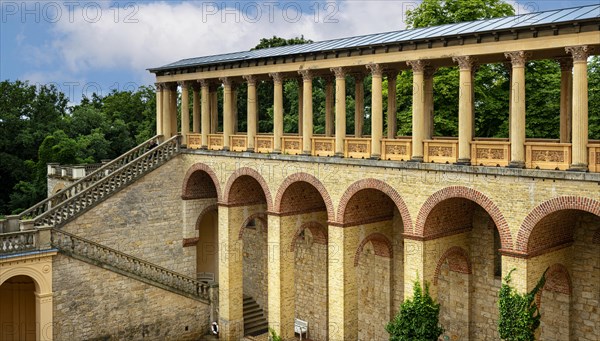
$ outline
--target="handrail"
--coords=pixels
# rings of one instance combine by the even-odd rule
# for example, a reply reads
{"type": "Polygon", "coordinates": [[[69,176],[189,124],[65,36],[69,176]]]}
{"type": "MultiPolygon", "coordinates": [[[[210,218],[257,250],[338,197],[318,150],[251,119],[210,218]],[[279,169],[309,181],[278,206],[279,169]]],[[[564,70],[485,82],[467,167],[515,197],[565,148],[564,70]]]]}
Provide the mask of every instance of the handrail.
{"type": "Polygon", "coordinates": [[[26,217],[36,217],[48,211],[54,203],[63,201],[88,187],[92,184],[103,178],[111,172],[122,167],[130,162],[134,159],[148,151],[162,135],[157,135],[137,146],[119,157],[107,163],[93,172],[70,185],[59,192],[49,197],[17,215],[20,221],[26,217]]]}
{"type": "Polygon", "coordinates": [[[118,189],[123,187],[160,163],[167,160],[179,150],[178,145],[179,135],[176,135],[155,148],[151,149],[127,164],[113,172],[69,198],[32,219],[35,226],[49,225],[50,226],[56,226],[67,221],[86,208],[93,205],[118,189]]]}
{"type": "Polygon", "coordinates": [[[209,284],[178,273],[128,254],[119,251],[76,235],[52,228],[51,233],[51,245],[56,248],[61,252],[71,256],[78,256],[92,261],[97,262],[111,266],[115,269],[141,279],[152,283],[186,295],[204,301],[208,303],[210,299],[209,292],[210,285],[209,284]]]}
{"type": "Polygon", "coordinates": [[[20,231],[5,233],[0,234],[0,255],[29,251],[38,250],[37,236],[38,230],[28,230],[26,231],[20,231]]]}

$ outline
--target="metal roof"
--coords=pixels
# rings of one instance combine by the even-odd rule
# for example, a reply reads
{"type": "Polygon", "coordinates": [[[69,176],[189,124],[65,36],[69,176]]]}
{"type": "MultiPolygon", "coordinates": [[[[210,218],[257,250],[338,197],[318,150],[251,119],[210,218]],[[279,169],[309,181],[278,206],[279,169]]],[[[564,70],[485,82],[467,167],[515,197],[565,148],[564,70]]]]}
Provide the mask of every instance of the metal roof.
{"type": "Polygon", "coordinates": [[[600,4],[523,14],[507,17],[487,19],[406,30],[387,32],[335,39],[298,45],[293,45],[207,56],[185,59],[156,68],[148,69],[152,72],[164,71],[192,67],[275,57],[339,50],[385,44],[398,43],[480,33],[493,32],[504,30],[513,30],[519,28],[542,26],[574,21],[591,20],[600,18],[600,4]]]}

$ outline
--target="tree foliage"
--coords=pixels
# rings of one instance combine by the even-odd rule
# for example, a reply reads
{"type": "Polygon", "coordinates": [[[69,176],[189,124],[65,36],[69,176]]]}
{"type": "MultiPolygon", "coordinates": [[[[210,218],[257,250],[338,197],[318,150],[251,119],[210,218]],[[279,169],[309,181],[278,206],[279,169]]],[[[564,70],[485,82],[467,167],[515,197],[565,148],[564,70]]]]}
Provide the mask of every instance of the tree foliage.
{"type": "Polygon", "coordinates": [[[539,327],[541,316],[535,301],[536,295],[545,283],[546,270],[541,277],[534,289],[530,292],[524,295],[520,294],[510,285],[512,272],[517,269],[512,269],[504,279],[504,281],[499,292],[499,314],[498,329],[501,339],[505,341],[535,341],[535,330],[539,327]]]}
{"type": "Polygon", "coordinates": [[[418,280],[413,284],[413,298],[403,302],[398,313],[393,320],[388,323],[385,330],[390,334],[390,341],[436,341],[440,335],[445,331],[439,324],[439,315],[440,305],[433,300],[429,293],[429,287],[426,281],[424,293],[418,280]]]}
{"type": "Polygon", "coordinates": [[[488,19],[513,15],[515,14],[514,9],[511,5],[502,0],[424,0],[421,4],[413,10],[406,11],[406,23],[409,28],[417,28],[440,25],[483,19],[488,19]]]}

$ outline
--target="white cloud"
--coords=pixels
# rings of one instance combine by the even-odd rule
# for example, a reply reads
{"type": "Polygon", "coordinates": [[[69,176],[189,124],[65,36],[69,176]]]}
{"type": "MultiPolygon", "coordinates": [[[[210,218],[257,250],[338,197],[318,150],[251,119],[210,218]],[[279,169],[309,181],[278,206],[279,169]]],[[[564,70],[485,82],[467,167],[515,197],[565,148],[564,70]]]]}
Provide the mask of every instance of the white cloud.
{"type": "Polygon", "coordinates": [[[185,2],[181,3],[159,2],[141,3],[131,8],[120,7],[118,11],[108,3],[102,3],[101,18],[97,18],[98,7],[74,7],[70,13],[64,8],[63,15],[53,27],[53,37],[44,54],[38,54],[32,49],[31,57],[40,59],[37,64],[46,64],[50,60],[60,61],[61,72],[75,76],[91,70],[131,70],[137,74],[140,80],[151,83],[152,77],[144,69],[159,66],[185,58],[246,50],[256,45],[261,38],[277,35],[288,38],[302,35],[313,40],[321,40],[401,29],[405,27],[403,19],[405,9],[417,4],[413,1],[339,1],[320,3],[318,13],[314,3],[307,12],[298,13],[296,9],[300,4],[307,6],[305,2],[280,2],[280,8],[268,3],[240,2],[237,9],[214,8],[215,3],[199,2],[185,2]],[[257,8],[262,16],[257,16],[257,8]]]}

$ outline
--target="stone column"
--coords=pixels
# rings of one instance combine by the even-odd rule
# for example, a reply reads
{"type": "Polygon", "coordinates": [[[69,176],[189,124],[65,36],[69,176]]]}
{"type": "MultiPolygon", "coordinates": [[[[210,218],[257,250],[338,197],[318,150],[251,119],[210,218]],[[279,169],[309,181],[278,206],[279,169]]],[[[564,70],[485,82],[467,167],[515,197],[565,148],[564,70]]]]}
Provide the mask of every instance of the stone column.
{"type": "Polygon", "coordinates": [[[238,107],[237,109],[238,101],[238,94],[237,87],[234,83],[232,86],[232,127],[231,134],[236,135],[238,132],[238,107]]]}
{"type": "Polygon", "coordinates": [[[397,116],[396,88],[396,84],[398,73],[395,69],[386,73],[387,78],[388,82],[388,99],[387,122],[387,139],[395,139],[397,132],[397,116]]]}
{"type": "Polygon", "coordinates": [[[371,117],[371,159],[379,159],[381,155],[381,141],[383,133],[382,85],[383,67],[379,64],[367,64],[367,68],[371,71],[372,77],[372,94],[371,117]]]}
{"type": "Polygon", "coordinates": [[[303,81],[303,131],[302,135],[303,139],[303,155],[311,155],[311,144],[313,133],[313,101],[312,90],[313,72],[310,70],[301,70],[297,71],[302,75],[303,81]]]}
{"type": "Polygon", "coordinates": [[[328,278],[329,340],[356,340],[358,336],[358,305],[356,271],[354,264],[354,256],[359,243],[358,226],[351,227],[329,226],[328,231],[328,278]]]}
{"type": "Polygon", "coordinates": [[[244,222],[239,218],[244,216],[235,212],[236,208],[231,208],[223,205],[219,205],[218,210],[218,224],[219,256],[219,314],[220,338],[227,340],[239,340],[243,335],[243,281],[242,260],[243,256],[242,243],[239,238],[239,228],[232,227],[239,227],[244,222]]]}
{"type": "Polygon", "coordinates": [[[172,136],[171,133],[172,129],[171,128],[172,119],[171,121],[171,108],[172,110],[171,102],[172,102],[171,98],[173,95],[172,86],[169,84],[163,84],[162,95],[162,122],[164,139],[167,140],[172,136]]]}
{"type": "Polygon", "coordinates": [[[345,76],[346,70],[340,66],[335,68],[331,68],[331,71],[334,72],[336,80],[336,89],[335,94],[336,98],[335,102],[335,155],[341,157],[344,155],[344,141],[346,134],[346,91],[345,76]]]}
{"type": "Polygon", "coordinates": [[[424,88],[424,114],[425,112],[424,122],[425,126],[424,131],[425,132],[424,139],[431,139],[434,135],[434,100],[433,95],[434,91],[433,82],[433,77],[438,68],[430,66],[426,66],[424,70],[423,76],[424,88]]]}
{"type": "Polygon", "coordinates": [[[304,109],[303,107],[304,97],[304,86],[303,79],[299,77],[298,82],[298,134],[299,136],[303,136],[303,113],[304,109]]]}
{"type": "Polygon", "coordinates": [[[569,57],[557,58],[560,65],[561,71],[561,77],[560,120],[560,143],[571,143],[572,118],[572,84],[573,59],[569,57]]]}
{"type": "Polygon", "coordinates": [[[170,102],[170,118],[171,122],[170,129],[170,135],[171,137],[177,135],[178,129],[178,114],[177,110],[178,98],[178,88],[177,83],[173,83],[171,91],[170,102]]]}
{"type": "Polygon", "coordinates": [[[412,67],[413,71],[413,115],[412,138],[412,156],[411,161],[422,162],[424,157],[424,152],[423,141],[426,136],[425,111],[425,105],[424,70],[429,64],[428,62],[421,60],[414,61],[407,61],[407,64],[412,67]]]}
{"type": "Polygon", "coordinates": [[[210,124],[210,96],[211,98],[209,84],[208,80],[204,79],[199,81],[201,86],[202,97],[201,95],[201,127],[202,149],[207,149],[208,145],[208,134],[210,134],[211,127],[210,124]]]}
{"type": "Polygon", "coordinates": [[[283,132],[283,75],[280,73],[270,73],[269,75],[273,78],[274,86],[274,123],[273,121],[274,129],[274,153],[281,153],[281,147],[283,132]]]}
{"type": "Polygon", "coordinates": [[[579,171],[587,171],[588,167],[588,153],[587,149],[588,139],[588,90],[587,67],[587,59],[589,55],[589,47],[585,46],[578,46],[566,47],[566,52],[573,56],[573,71],[572,122],[572,162],[570,170],[579,171]]]}
{"type": "Polygon", "coordinates": [[[216,87],[211,91],[210,98],[210,112],[211,110],[210,119],[211,128],[210,133],[215,135],[218,131],[218,86],[214,86],[216,87]]]}
{"type": "Polygon", "coordinates": [[[506,52],[505,57],[510,59],[512,63],[512,81],[511,88],[512,96],[510,124],[511,159],[509,167],[518,168],[524,168],[525,164],[525,116],[526,112],[525,91],[525,66],[529,53],[522,51],[506,52]]]}
{"type": "Polygon", "coordinates": [[[184,81],[178,83],[182,90],[181,111],[181,129],[182,139],[181,143],[183,146],[187,146],[187,136],[189,133],[190,124],[189,119],[190,115],[189,114],[189,90],[188,88],[189,84],[184,81]]]}
{"type": "Polygon", "coordinates": [[[472,81],[472,70],[474,62],[474,58],[467,56],[462,56],[458,57],[454,57],[453,61],[459,63],[459,70],[460,74],[459,81],[459,126],[458,157],[457,164],[467,165],[471,164],[471,143],[473,136],[473,94],[472,90],[473,86],[472,81]]]}
{"type": "Polygon", "coordinates": [[[248,142],[247,143],[249,152],[254,152],[254,142],[257,130],[257,104],[256,81],[256,77],[252,75],[244,76],[244,78],[247,82],[248,89],[247,90],[247,138],[248,142]]]}
{"type": "Polygon", "coordinates": [[[161,83],[155,83],[156,89],[156,134],[159,135],[163,135],[163,95],[162,97],[163,84],[161,83]]]}
{"type": "Polygon", "coordinates": [[[295,254],[290,248],[294,235],[295,230],[287,226],[282,226],[282,221],[281,217],[273,215],[268,215],[268,234],[269,256],[268,269],[268,314],[269,326],[275,330],[282,339],[287,340],[294,337],[295,299],[295,282],[294,278],[295,264],[295,254]]]}
{"type": "Polygon", "coordinates": [[[355,81],[355,137],[359,138],[363,136],[364,114],[364,76],[361,72],[354,75],[355,81]]]}
{"type": "Polygon", "coordinates": [[[334,94],[333,87],[333,78],[329,76],[324,77],[325,83],[325,113],[326,117],[325,124],[325,136],[329,137],[333,136],[334,121],[333,110],[334,101],[333,94],[334,94]]]}
{"type": "MultiPolygon", "coordinates": [[[[503,67],[507,70],[508,74],[509,88],[512,84],[512,63],[510,62],[503,62],[503,67]]],[[[509,134],[509,138],[511,135],[511,129],[510,122],[512,121],[511,116],[512,118],[512,97],[513,93],[509,89],[509,122],[508,126],[509,134]]]]}
{"type": "Polygon", "coordinates": [[[192,131],[195,133],[200,133],[201,129],[201,121],[200,117],[201,107],[200,95],[199,91],[200,89],[198,84],[197,83],[192,85],[193,93],[193,103],[192,126],[192,131]]]}
{"type": "Polygon", "coordinates": [[[233,103],[232,94],[232,79],[225,77],[219,79],[223,82],[224,89],[223,96],[223,150],[229,150],[230,141],[229,140],[233,132],[233,118],[232,101],[233,103]]]}

